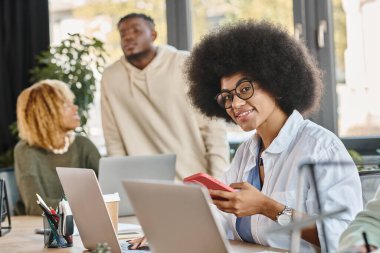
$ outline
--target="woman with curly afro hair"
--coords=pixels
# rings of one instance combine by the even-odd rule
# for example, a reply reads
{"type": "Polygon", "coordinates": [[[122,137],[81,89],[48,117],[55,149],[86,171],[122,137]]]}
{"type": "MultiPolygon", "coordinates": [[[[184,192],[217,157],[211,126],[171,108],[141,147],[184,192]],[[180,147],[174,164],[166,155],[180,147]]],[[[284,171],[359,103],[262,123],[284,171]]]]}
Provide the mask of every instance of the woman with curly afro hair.
{"type": "MultiPolygon", "coordinates": [[[[235,239],[286,249],[290,248],[290,233],[265,234],[265,230],[286,225],[291,222],[295,213],[311,217],[319,213],[317,203],[315,190],[310,177],[301,178],[304,183],[302,205],[302,210],[295,210],[298,174],[298,166],[305,161],[346,161],[348,166],[315,166],[320,198],[323,212],[334,211],[343,206],[348,210],[331,218],[325,218],[324,227],[329,251],[334,252],[338,243],[339,236],[362,207],[361,188],[356,167],[341,141],[332,133],[320,126],[303,118],[318,108],[322,90],[322,84],[320,71],[304,46],[293,38],[283,29],[267,22],[242,21],[222,27],[205,36],[199,44],[194,48],[188,61],[186,70],[190,86],[189,94],[194,105],[204,114],[210,117],[223,118],[227,121],[233,121],[245,131],[256,130],[251,138],[240,145],[229,169],[224,175],[223,182],[239,191],[231,192],[210,190],[215,204],[224,218],[225,224],[235,239]]],[[[323,236],[321,223],[317,223],[302,230],[301,252],[309,252],[320,246],[323,236]]]]}

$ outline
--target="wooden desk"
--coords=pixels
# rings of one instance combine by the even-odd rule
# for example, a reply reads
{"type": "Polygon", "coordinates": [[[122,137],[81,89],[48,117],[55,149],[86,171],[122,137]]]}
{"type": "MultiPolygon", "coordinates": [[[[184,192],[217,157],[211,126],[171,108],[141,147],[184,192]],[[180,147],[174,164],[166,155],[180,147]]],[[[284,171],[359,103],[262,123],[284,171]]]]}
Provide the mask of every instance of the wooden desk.
{"type": "MultiPolygon", "coordinates": [[[[34,216],[12,216],[12,231],[0,238],[0,253],[6,253],[25,252],[31,253],[35,252],[64,253],[73,253],[86,252],[79,236],[74,236],[74,246],[69,248],[56,249],[48,248],[44,248],[43,235],[35,234],[34,231],[35,228],[42,228],[42,217],[34,216]]],[[[244,253],[251,253],[265,251],[284,252],[284,251],[253,244],[246,243],[239,241],[230,241],[233,252],[244,253]]],[[[135,217],[124,217],[119,220],[121,222],[137,224],[138,222],[135,217]]]]}

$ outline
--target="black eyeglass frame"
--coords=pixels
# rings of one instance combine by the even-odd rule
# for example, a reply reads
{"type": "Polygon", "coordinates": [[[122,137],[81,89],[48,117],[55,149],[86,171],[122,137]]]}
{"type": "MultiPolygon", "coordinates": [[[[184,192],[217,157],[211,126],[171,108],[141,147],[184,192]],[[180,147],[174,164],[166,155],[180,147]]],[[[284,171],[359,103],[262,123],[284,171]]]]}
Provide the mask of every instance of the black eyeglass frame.
{"type": "Polygon", "coordinates": [[[249,99],[253,96],[255,92],[254,86],[253,84],[254,82],[255,81],[250,78],[246,77],[244,77],[237,82],[234,89],[230,90],[223,90],[214,97],[218,105],[224,109],[228,109],[232,108],[232,103],[235,95],[239,97],[240,99],[245,100],[245,101],[249,99]],[[241,97],[241,95],[240,94],[236,92],[236,89],[243,83],[244,83],[246,82],[250,83],[252,89],[252,93],[249,97],[245,98],[241,97]],[[228,93],[232,95],[232,99],[231,104],[229,107],[225,107],[225,105],[221,105],[218,101],[218,97],[222,95],[222,93],[228,93]],[[236,94],[233,94],[233,90],[234,91],[235,91],[234,93],[236,94]]]}

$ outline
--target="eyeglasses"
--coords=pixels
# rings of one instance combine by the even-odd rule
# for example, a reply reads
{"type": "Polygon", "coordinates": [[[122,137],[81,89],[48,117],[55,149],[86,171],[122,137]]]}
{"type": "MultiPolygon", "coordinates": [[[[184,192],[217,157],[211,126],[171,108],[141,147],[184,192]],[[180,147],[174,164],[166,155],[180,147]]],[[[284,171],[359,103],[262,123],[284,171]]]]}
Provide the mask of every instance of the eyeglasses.
{"type": "Polygon", "coordinates": [[[223,90],[218,94],[214,98],[221,107],[225,109],[228,109],[232,107],[233,100],[234,96],[233,91],[240,99],[245,100],[247,100],[252,97],[254,93],[253,80],[247,78],[243,78],[236,83],[235,89],[229,90],[223,90]]]}

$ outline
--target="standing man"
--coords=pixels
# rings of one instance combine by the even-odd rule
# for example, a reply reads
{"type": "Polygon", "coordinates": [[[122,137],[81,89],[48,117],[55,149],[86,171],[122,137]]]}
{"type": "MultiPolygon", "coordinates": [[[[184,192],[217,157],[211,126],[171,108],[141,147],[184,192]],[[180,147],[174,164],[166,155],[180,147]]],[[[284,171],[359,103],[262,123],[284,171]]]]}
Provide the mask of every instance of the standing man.
{"type": "Polygon", "coordinates": [[[104,71],[102,79],[101,92],[102,121],[108,155],[113,156],[173,153],[177,154],[176,178],[181,180],[185,177],[198,172],[205,172],[219,178],[228,167],[229,148],[226,138],[225,126],[220,122],[208,120],[195,111],[189,102],[186,94],[188,89],[184,79],[183,64],[188,56],[187,52],[178,50],[169,46],[155,46],[153,43],[157,36],[153,19],[145,14],[130,13],[119,20],[118,27],[121,40],[121,45],[124,55],[104,71]]]}

